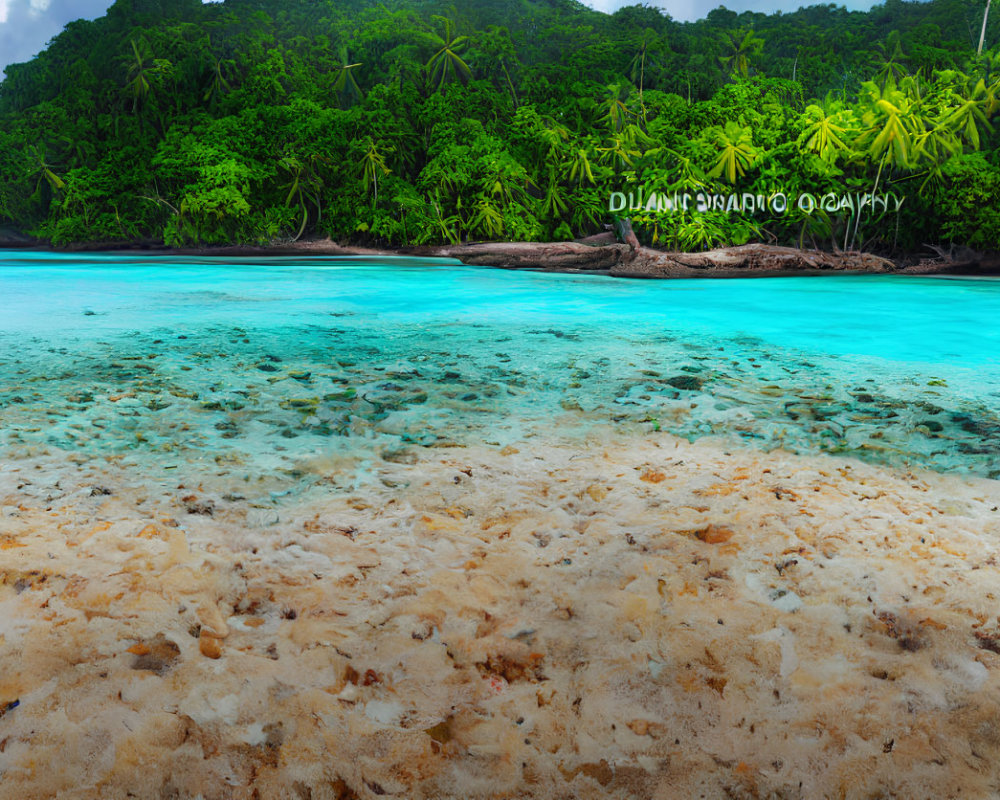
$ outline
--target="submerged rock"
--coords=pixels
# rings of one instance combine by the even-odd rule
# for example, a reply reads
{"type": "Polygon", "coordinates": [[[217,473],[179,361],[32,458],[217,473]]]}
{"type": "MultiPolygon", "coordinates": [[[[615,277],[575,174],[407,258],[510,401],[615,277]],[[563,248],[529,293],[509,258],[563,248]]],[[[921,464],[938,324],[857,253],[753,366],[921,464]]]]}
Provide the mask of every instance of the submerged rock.
{"type": "Polygon", "coordinates": [[[691,375],[680,375],[665,379],[665,383],[677,389],[685,391],[700,391],[704,383],[702,378],[691,375]]]}
{"type": "Polygon", "coordinates": [[[417,455],[409,450],[401,449],[399,450],[391,450],[383,452],[381,457],[385,461],[395,463],[410,465],[416,464],[418,460],[417,455]]]}
{"type": "Polygon", "coordinates": [[[307,410],[315,408],[319,403],[318,398],[293,398],[281,403],[281,407],[292,409],[307,410]]]}

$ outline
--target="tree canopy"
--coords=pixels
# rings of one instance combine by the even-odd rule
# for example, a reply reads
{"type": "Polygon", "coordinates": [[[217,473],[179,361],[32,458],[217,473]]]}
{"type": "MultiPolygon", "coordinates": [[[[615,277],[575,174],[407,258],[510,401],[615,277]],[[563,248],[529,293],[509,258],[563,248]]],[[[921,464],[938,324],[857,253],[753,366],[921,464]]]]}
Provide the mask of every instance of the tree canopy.
{"type": "MultiPolygon", "coordinates": [[[[1000,237],[993,209],[1000,205],[1000,156],[993,118],[1000,107],[1000,52],[990,49],[976,57],[981,9],[953,0],[891,1],[862,13],[830,4],[774,15],[716,9],[696,23],[678,23],[652,6],[635,5],[606,16],[570,0],[245,0],[118,0],[102,19],[72,22],[31,62],[9,66],[0,88],[0,223],[56,243],[144,241],[177,245],[290,240],[309,234],[377,244],[412,244],[491,239],[567,239],[599,232],[610,219],[611,192],[795,193],[894,193],[908,198],[900,210],[843,209],[734,215],[722,209],[634,212],[635,228],[647,242],[684,249],[759,240],[887,250],[951,241],[994,250],[1000,237]]],[[[988,25],[986,43],[1000,41],[1000,21],[988,25]]]]}

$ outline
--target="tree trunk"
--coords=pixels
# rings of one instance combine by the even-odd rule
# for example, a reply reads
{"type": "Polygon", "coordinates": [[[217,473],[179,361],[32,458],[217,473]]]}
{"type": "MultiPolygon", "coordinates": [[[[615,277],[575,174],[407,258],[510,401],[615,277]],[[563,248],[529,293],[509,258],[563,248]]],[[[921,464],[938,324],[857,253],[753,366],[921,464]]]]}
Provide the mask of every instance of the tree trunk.
{"type": "Polygon", "coordinates": [[[983,23],[981,31],[981,34],[977,51],[977,57],[981,55],[984,43],[986,29],[990,4],[990,0],[987,0],[986,10],[985,8],[983,23]]]}

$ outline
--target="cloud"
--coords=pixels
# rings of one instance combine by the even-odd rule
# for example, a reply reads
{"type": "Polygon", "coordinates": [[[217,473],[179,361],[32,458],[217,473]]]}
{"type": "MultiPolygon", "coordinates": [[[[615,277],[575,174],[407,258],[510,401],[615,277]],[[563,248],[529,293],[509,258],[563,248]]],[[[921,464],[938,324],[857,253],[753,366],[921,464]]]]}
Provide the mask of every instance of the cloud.
{"type": "MultiPolygon", "coordinates": [[[[26,62],[45,48],[50,40],[60,33],[66,23],[79,19],[92,20],[103,16],[115,0],[0,0],[0,77],[7,64],[26,62]]],[[[221,0],[203,0],[203,2],[221,2],[221,0]]]]}
{"type": "Polygon", "coordinates": [[[114,0],[0,0],[0,70],[9,64],[27,61],[46,47],[48,42],[60,32],[66,23],[80,18],[93,19],[103,15],[114,0]]]}

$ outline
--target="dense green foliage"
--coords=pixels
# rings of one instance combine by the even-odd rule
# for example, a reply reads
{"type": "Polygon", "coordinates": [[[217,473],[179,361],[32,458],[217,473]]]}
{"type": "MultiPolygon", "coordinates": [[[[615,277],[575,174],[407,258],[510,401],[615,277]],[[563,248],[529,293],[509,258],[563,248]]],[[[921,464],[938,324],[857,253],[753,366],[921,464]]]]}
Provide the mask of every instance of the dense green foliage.
{"type": "MultiPolygon", "coordinates": [[[[652,187],[665,192],[894,193],[907,196],[902,209],[856,214],[846,210],[747,215],[721,211],[633,214],[640,237],[661,245],[688,249],[756,240],[889,250],[952,241],[988,249],[1000,242],[1000,156],[990,119],[1000,107],[1000,54],[974,55],[981,10],[953,0],[907,3],[892,0],[865,14],[827,5],[771,16],[715,10],[699,23],[678,24],[655,9],[634,5],[608,17],[570,0],[471,0],[456,6],[430,0],[236,0],[204,5],[197,0],[118,0],[102,20],[72,22],[34,61],[9,67],[0,89],[0,222],[58,243],[137,240],[184,244],[288,240],[309,232],[382,245],[492,239],[566,239],[598,232],[609,219],[610,192],[652,187]]],[[[1000,37],[998,21],[987,29],[987,45],[1000,37]]]]}

